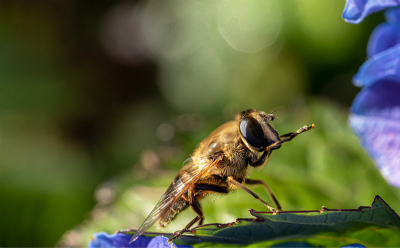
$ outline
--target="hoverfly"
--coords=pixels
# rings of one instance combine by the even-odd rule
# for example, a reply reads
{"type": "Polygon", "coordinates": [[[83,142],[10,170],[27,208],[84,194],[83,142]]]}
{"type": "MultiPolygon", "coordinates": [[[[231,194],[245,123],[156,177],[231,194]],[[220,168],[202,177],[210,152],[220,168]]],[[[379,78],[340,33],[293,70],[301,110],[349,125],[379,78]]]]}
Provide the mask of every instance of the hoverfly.
{"type": "Polygon", "coordinates": [[[204,217],[199,200],[211,194],[226,194],[232,190],[241,188],[261,202],[272,212],[278,212],[281,208],[276,198],[266,183],[262,180],[255,180],[247,178],[250,166],[255,167],[263,165],[270,156],[273,150],[280,148],[282,144],[291,140],[298,135],[315,127],[314,124],[307,126],[306,125],[294,132],[279,136],[278,132],[268,123],[276,118],[273,114],[267,114],[261,111],[250,109],[238,114],[235,119],[222,125],[212,132],[207,138],[202,141],[191,157],[190,162],[181,169],[167,190],[132,238],[130,242],[134,241],[154,224],[159,221],[159,226],[164,227],[182,210],[190,205],[197,216],[171,238],[168,241],[172,241],[181,235],[197,222],[202,225],[204,217]],[[263,184],[276,204],[277,209],[274,208],[245,186],[242,184],[263,184]]]}

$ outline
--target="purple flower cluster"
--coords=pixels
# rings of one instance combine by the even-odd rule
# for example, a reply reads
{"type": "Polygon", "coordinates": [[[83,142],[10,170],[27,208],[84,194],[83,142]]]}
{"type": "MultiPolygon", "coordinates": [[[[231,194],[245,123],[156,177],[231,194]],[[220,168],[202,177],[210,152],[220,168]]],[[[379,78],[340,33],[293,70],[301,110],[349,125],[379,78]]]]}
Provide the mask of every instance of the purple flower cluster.
{"type": "Polygon", "coordinates": [[[104,232],[100,232],[93,235],[92,239],[89,241],[88,248],[106,248],[129,247],[136,247],[159,248],[189,248],[193,246],[187,245],[175,245],[172,241],[170,245],[168,242],[168,238],[162,236],[158,236],[153,238],[152,237],[140,236],[138,239],[131,243],[129,243],[132,236],[127,234],[122,233],[108,234],[104,232]]]}
{"type": "Polygon", "coordinates": [[[400,5],[400,0],[348,0],[343,13],[343,17],[347,22],[354,23],[360,23],[368,14],[388,8],[385,13],[386,22],[375,28],[370,38],[367,49],[368,60],[361,66],[358,72],[353,79],[354,86],[362,87],[362,89],[353,102],[349,119],[350,126],[359,137],[364,147],[370,155],[375,161],[383,176],[393,185],[400,187],[400,7],[395,7],[400,5]]]}

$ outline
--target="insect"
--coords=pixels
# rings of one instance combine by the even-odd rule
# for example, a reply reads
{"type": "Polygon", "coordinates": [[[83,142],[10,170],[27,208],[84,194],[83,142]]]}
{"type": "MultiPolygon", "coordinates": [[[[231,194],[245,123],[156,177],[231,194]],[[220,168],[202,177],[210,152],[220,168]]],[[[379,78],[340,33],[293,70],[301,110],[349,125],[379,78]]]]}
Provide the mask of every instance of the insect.
{"type": "Polygon", "coordinates": [[[271,212],[278,212],[281,208],[276,198],[266,183],[261,180],[255,180],[247,178],[250,166],[255,167],[263,165],[271,155],[272,151],[280,148],[282,144],[291,140],[298,135],[315,127],[315,125],[305,126],[294,132],[279,136],[278,132],[269,123],[275,119],[274,114],[267,114],[261,111],[250,109],[238,114],[235,119],[222,125],[212,132],[207,138],[202,141],[194,152],[188,164],[181,169],[167,190],[132,238],[130,242],[134,241],[154,224],[159,221],[159,226],[164,227],[184,208],[190,206],[197,216],[173,236],[169,241],[176,239],[197,222],[202,225],[204,217],[199,200],[211,194],[226,194],[232,190],[241,188],[265,205],[271,212]],[[278,209],[274,208],[245,186],[243,184],[263,184],[274,201],[278,209]]]}

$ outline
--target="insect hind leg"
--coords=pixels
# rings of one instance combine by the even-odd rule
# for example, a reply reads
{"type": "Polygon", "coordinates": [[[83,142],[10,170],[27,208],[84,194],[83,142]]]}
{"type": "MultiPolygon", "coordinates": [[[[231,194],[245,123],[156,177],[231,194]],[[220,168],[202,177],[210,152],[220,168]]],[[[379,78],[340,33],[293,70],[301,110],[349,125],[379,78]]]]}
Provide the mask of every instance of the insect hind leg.
{"type": "Polygon", "coordinates": [[[170,242],[182,235],[184,232],[188,231],[188,229],[198,221],[202,219],[203,219],[204,216],[199,202],[195,197],[192,191],[189,191],[189,202],[193,210],[193,211],[198,215],[193,219],[186,225],[184,229],[181,230],[168,240],[170,242]]]}

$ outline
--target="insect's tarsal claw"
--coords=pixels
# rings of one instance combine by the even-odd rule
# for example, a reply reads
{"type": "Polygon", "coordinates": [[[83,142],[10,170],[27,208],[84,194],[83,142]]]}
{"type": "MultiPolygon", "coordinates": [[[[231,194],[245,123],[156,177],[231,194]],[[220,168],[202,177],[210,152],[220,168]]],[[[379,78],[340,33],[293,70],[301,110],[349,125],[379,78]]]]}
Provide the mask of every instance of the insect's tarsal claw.
{"type": "Polygon", "coordinates": [[[277,214],[278,213],[280,212],[276,209],[271,207],[270,209],[272,213],[273,211],[273,215],[277,214]]]}

